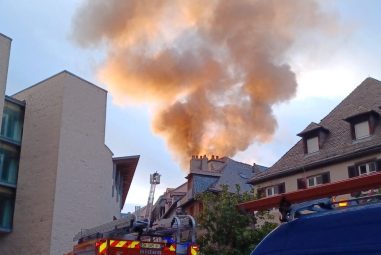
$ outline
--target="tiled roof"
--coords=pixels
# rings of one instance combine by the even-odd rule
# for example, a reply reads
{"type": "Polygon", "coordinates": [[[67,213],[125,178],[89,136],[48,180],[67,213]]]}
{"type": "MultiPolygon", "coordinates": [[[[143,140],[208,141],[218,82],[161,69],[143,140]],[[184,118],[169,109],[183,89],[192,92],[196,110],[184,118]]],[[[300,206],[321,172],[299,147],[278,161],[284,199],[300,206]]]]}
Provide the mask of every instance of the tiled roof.
{"type": "Polygon", "coordinates": [[[350,125],[345,119],[351,116],[357,115],[364,112],[372,111],[373,113],[380,114],[381,98],[381,82],[372,78],[367,78],[349,95],[324,118],[317,125],[323,126],[330,131],[326,138],[322,147],[318,152],[306,155],[304,151],[303,143],[302,139],[300,140],[269,169],[255,176],[250,182],[259,183],[266,180],[301,169],[310,167],[330,160],[334,160],[375,148],[381,147],[381,126],[379,121],[372,137],[363,139],[359,141],[352,141],[350,125]]]}

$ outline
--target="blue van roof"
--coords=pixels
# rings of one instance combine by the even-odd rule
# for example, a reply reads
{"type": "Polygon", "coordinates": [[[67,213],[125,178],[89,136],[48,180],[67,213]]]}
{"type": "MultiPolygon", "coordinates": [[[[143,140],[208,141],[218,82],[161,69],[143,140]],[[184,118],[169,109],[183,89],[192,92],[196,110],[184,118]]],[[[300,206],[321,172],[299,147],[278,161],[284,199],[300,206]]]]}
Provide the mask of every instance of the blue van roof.
{"type": "Polygon", "coordinates": [[[268,235],[257,247],[252,253],[252,255],[299,255],[322,254],[326,255],[331,254],[355,255],[362,254],[381,254],[381,203],[375,204],[363,205],[334,210],[321,213],[312,214],[281,225],[268,235]]]}

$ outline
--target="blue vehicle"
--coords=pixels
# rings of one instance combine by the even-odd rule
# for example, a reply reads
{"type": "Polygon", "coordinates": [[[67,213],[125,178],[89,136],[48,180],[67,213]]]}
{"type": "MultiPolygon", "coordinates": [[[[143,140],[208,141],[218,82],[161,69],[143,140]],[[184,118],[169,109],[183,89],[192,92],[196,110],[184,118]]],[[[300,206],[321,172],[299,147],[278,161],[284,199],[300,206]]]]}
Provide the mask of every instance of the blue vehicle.
{"type": "MultiPolygon", "coordinates": [[[[358,205],[341,208],[321,208],[317,212],[313,212],[306,215],[300,215],[299,217],[281,225],[269,234],[257,247],[250,255],[310,255],[314,254],[329,255],[339,254],[346,255],[355,255],[364,254],[381,255],[381,203],[374,203],[372,204],[358,205]]],[[[298,213],[297,209],[294,213],[298,213]]]]}

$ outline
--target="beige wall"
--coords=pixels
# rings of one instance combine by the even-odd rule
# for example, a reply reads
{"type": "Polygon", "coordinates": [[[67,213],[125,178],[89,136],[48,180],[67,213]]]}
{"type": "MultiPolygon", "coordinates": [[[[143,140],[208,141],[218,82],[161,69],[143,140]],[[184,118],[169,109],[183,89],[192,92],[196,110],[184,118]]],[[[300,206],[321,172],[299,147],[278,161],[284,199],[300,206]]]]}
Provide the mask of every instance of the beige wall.
{"type": "Polygon", "coordinates": [[[372,160],[376,158],[381,158],[381,154],[374,154],[369,156],[354,159],[344,162],[327,166],[323,168],[319,168],[294,175],[273,180],[264,182],[259,184],[255,184],[255,191],[259,188],[275,185],[280,183],[285,182],[285,191],[288,192],[297,191],[297,179],[311,176],[330,171],[330,181],[335,182],[341,180],[348,179],[348,166],[354,165],[356,163],[369,160],[372,160]]]}
{"type": "Polygon", "coordinates": [[[113,165],[111,151],[104,145],[107,91],[92,85],[69,74],[63,74],[65,81],[63,108],[61,118],[61,130],[55,199],[52,238],[51,254],[61,254],[68,250],[62,248],[72,246],[73,236],[83,228],[90,228],[111,221],[114,215],[120,219],[120,211],[116,199],[111,197],[112,193],[112,183],[113,165]]]}
{"type": "Polygon", "coordinates": [[[15,96],[19,100],[26,100],[26,105],[22,143],[18,179],[18,186],[16,196],[13,230],[10,234],[0,241],[0,245],[4,254],[49,254],[54,206],[54,198],[59,147],[60,128],[63,96],[63,81],[59,77],[55,77],[40,84],[15,96]]]}
{"type": "Polygon", "coordinates": [[[2,116],[3,112],[4,102],[4,97],[6,86],[7,77],[9,61],[10,54],[11,40],[11,39],[5,36],[0,33],[0,128],[1,126],[2,116]]]}
{"type": "Polygon", "coordinates": [[[26,101],[26,107],[16,202],[13,232],[0,244],[5,254],[46,254],[61,255],[72,248],[74,235],[83,228],[88,228],[110,221],[114,215],[119,217],[120,212],[116,200],[112,196],[112,176],[113,172],[112,153],[104,144],[107,92],[67,72],[63,72],[17,94],[15,98],[26,101]]]}

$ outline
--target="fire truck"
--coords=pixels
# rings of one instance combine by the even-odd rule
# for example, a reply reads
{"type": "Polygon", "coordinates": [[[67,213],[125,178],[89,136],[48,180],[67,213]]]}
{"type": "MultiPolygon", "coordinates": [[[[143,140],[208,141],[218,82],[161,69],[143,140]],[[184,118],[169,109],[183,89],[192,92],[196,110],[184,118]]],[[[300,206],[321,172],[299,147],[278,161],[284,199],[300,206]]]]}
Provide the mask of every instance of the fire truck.
{"type": "Polygon", "coordinates": [[[349,255],[359,254],[376,255],[381,254],[381,238],[380,234],[381,224],[381,196],[379,192],[381,185],[381,173],[375,173],[365,176],[361,176],[329,184],[325,184],[315,187],[256,200],[240,204],[239,208],[248,212],[253,212],[278,208],[281,215],[280,219],[282,223],[266,237],[262,241],[250,255],[311,255],[315,254],[332,255],[342,254],[349,255]],[[355,197],[351,196],[360,192],[366,195],[355,197]]]}
{"type": "Polygon", "coordinates": [[[65,255],[135,255],[139,254],[156,255],[195,255],[199,254],[199,247],[196,243],[196,223],[194,219],[191,215],[181,215],[177,214],[172,220],[169,225],[159,224],[155,227],[152,226],[151,215],[153,204],[156,185],[160,184],[160,174],[156,172],[150,175],[150,182],[151,186],[148,198],[144,220],[140,220],[139,213],[131,214],[129,218],[116,219],[111,222],[89,229],[85,229],[75,235],[73,241],[78,241],[78,244],[73,247],[73,250],[65,255]]]}
{"type": "Polygon", "coordinates": [[[170,227],[162,227],[155,229],[150,228],[147,221],[136,221],[129,219],[119,219],[91,229],[82,230],[74,237],[74,241],[78,241],[78,244],[74,246],[72,251],[65,255],[136,255],[140,254],[155,255],[199,255],[199,246],[195,243],[196,235],[196,223],[192,216],[188,215],[178,215],[173,218],[170,227]]]}

